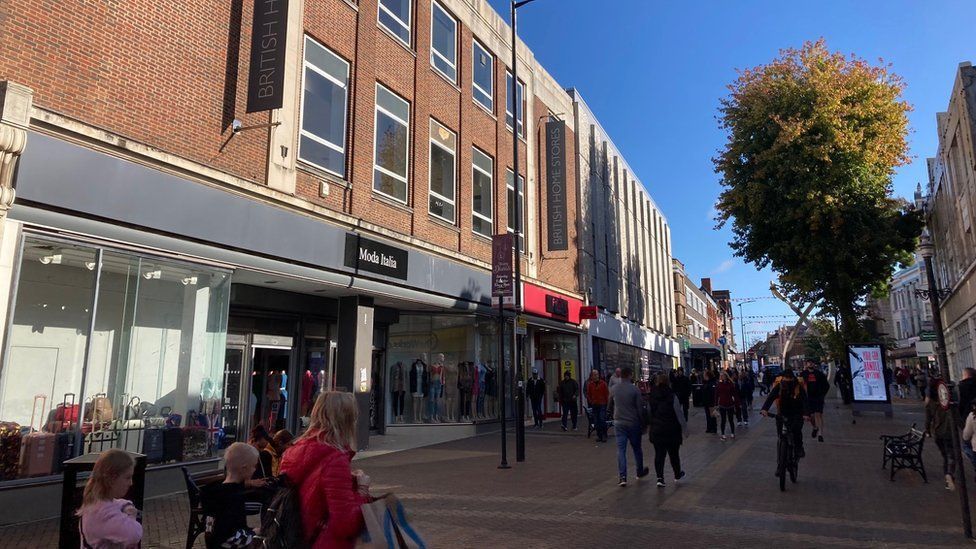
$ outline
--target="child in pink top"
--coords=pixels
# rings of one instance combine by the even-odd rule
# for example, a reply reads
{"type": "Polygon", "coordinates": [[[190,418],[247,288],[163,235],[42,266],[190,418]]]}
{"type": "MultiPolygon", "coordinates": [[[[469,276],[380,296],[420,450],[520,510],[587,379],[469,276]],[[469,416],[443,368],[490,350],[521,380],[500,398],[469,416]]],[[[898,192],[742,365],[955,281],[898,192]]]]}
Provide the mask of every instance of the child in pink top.
{"type": "Polygon", "coordinates": [[[85,487],[81,509],[78,512],[81,537],[81,549],[106,549],[110,548],[137,549],[140,545],[143,533],[142,526],[137,519],[139,512],[131,501],[122,499],[130,490],[135,464],[130,455],[120,449],[110,449],[101,454],[85,487]]]}

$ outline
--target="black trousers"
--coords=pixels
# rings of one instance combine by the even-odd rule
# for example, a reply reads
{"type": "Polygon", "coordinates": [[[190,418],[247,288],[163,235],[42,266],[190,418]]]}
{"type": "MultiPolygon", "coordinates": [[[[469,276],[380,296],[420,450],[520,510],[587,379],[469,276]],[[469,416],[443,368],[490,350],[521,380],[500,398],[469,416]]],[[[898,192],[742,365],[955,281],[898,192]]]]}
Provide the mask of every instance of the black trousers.
{"type": "Polygon", "coordinates": [[[734,415],[735,417],[734,407],[721,407],[720,405],[719,410],[721,418],[721,432],[724,436],[727,422],[733,436],[735,433],[735,428],[734,415]]]}
{"type": "Polygon", "coordinates": [[[392,401],[392,410],[395,416],[403,415],[405,396],[405,391],[391,391],[392,401]]]}
{"type": "Polygon", "coordinates": [[[670,459],[671,466],[676,477],[681,473],[681,467],[679,451],[681,442],[680,438],[677,440],[673,440],[658,442],[653,442],[655,453],[654,462],[657,478],[664,479],[664,467],[666,457],[670,459]]]}
{"type": "Polygon", "coordinates": [[[562,404],[562,427],[567,427],[567,415],[571,416],[572,420],[572,424],[574,429],[577,427],[578,419],[578,409],[576,400],[573,400],[562,404]]]}
{"type": "Polygon", "coordinates": [[[686,422],[687,422],[689,415],[689,404],[688,399],[685,399],[681,401],[681,406],[683,410],[683,414],[686,422]]]}

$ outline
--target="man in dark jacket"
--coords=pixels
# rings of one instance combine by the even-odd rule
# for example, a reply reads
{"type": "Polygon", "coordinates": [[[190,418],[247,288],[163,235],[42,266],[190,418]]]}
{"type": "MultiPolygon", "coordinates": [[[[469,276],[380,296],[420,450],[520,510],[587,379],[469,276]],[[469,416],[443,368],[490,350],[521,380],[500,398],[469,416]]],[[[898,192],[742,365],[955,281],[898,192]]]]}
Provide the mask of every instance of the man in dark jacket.
{"type": "Polygon", "coordinates": [[[687,421],[689,413],[689,399],[692,391],[692,387],[688,377],[684,375],[683,369],[679,368],[674,370],[672,381],[672,388],[680,403],[685,421],[687,421]]]}
{"type": "Polygon", "coordinates": [[[829,383],[826,376],[812,358],[805,360],[805,369],[802,375],[808,396],[809,408],[813,425],[811,436],[818,439],[819,442],[823,442],[823,410],[826,396],[829,391],[829,383]]]}
{"type": "Polygon", "coordinates": [[[544,424],[543,419],[542,402],[546,391],[545,381],[539,377],[537,369],[533,369],[531,378],[527,381],[527,395],[530,399],[534,421],[534,427],[541,429],[544,424]]]}
{"type": "Polygon", "coordinates": [[[760,412],[764,417],[768,416],[768,411],[774,402],[777,408],[777,432],[779,432],[783,421],[788,421],[791,425],[798,457],[804,457],[803,440],[802,430],[804,419],[809,416],[807,394],[802,381],[795,378],[791,369],[787,368],[783,372],[781,376],[776,379],[770,392],[760,412]]]}
{"type": "Polygon", "coordinates": [[[572,379],[570,371],[565,371],[563,380],[558,384],[557,391],[557,395],[562,408],[562,430],[567,432],[567,418],[571,415],[573,431],[577,430],[578,415],[577,398],[579,394],[579,385],[577,381],[572,379]]]}
{"type": "Polygon", "coordinates": [[[961,416],[961,421],[957,420],[956,425],[960,427],[964,426],[966,417],[969,413],[973,402],[976,397],[976,369],[971,367],[963,368],[962,377],[958,384],[958,409],[961,416]]]}

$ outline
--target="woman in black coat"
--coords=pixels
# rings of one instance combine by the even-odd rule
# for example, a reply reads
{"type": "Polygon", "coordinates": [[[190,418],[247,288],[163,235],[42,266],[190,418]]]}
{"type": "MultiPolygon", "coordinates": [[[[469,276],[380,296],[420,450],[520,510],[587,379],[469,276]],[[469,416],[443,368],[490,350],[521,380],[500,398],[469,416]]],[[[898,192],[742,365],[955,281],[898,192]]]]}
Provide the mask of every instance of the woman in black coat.
{"type": "Polygon", "coordinates": [[[675,481],[680,479],[686,475],[681,468],[679,450],[683,438],[687,433],[687,427],[679,400],[670,386],[668,376],[662,373],[657,376],[648,398],[649,426],[649,438],[654,447],[655,453],[655,469],[657,476],[657,486],[664,487],[664,466],[666,457],[670,458],[675,481]]]}

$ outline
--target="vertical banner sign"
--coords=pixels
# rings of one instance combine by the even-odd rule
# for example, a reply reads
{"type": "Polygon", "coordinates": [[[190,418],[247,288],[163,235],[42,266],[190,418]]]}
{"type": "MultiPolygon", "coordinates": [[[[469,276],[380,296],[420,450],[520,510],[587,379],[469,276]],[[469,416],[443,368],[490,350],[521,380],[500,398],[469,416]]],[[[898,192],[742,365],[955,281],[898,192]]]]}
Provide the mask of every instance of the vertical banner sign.
{"type": "Polygon", "coordinates": [[[492,239],[492,297],[510,297],[514,295],[513,288],[513,235],[507,232],[506,234],[494,235],[492,239]]]}
{"type": "Polygon", "coordinates": [[[255,0],[251,41],[251,52],[248,82],[247,113],[266,111],[281,108],[283,103],[284,85],[284,75],[288,5],[288,0],[255,0]]]}
{"type": "Polygon", "coordinates": [[[849,348],[854,400],[862,402],[885,402],[889,400],[884,375],[883,348],[879,345],[850,345],[849,348]]]}
{"type": "Polygon", "coordinates": [[[546,170],[547,220],[548,250],[568,250],[567,198],[566,193],[566,126],[564,121],[551,121],[546,123],[546,170]]]}

